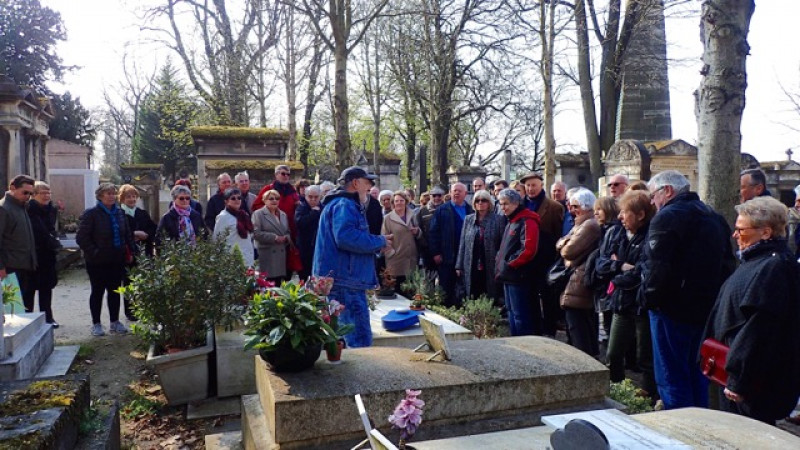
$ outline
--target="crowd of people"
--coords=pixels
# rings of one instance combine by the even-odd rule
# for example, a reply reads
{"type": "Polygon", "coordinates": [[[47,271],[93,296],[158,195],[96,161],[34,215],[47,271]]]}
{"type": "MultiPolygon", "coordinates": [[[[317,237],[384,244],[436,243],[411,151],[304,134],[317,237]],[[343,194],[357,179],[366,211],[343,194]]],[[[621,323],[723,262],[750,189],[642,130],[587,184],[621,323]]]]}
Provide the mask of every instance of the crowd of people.
{"type": "MultiPolygon", "coordinates": [[[[705,338],[714,338],[729,347],[727,385],[719,389],[721,408],[771,423],[789,414],[800,393],[800,335],[794,329],[800,318],[800,282],[797,258],[787,244],[789,209],[770,196],[762,170],[743,171],[734,233],[722,216],[700,200],[685,176],[676,171],[659,172],[647,182],[631,183],[624,174],[609,176],[606,195],[598,197],[589,188],[554,182],[548,196],[541,173],[530,173],[515,181],[474,179],[470,194],[465,184],[453,183],[447,192],[438,186],[416,197],[412,189],[379,190],[375,176],[356,166],[344,169],[337,181],[313,185],[304,179],[292,185],[289,166],[277,166],[274,181],[253,195],[247,172],[217,177],[218,190],[204,206],[192,198],[191,182],[180,178],[171,191],[172,203],[157,224],[138,204],[138,190],[133,186],[101,183],[96,190],[97,204],[83,213],[77,235],[91,284],[90,305],[93,336],[106,334],[100,319],[104,295],[107,299],[112,333],[127,333],[127,328],[119,319],[120,297],[117,291],[138,258],[153,256],[162,239],[192,242],[213,237],[240,251],[246,266],[258,269],[277,284],[293,276],[331,276],[334,280],[331,295],[346,306],[339,321],[355,325],[355,331],[345,336],[347,346],[362,347],[372,343],[366,291],[377,287],[382,273],[395,279],[398,287],[417,268],[434,272],[446,306],[460,306],[466,298],[489,297],[507,320],[510,334],[554,337],[562,329],[572,346],[607,363],[612,382],[624,380],[626,368],[642,372],[640,395],[662,403],[666,409],[709,405],[709,385],[698,364],[698,350],[705,338]],[[739,248],[734,253],[731,236],[739,248]]],[[[27,311],[33,311],[36,290],[48,323],[58,327],[52,312],[52,289],[56,285],[55,256],[60,246],[55,232],[56,214],[48,185],[21,174],[13,179],[0,205],[0,277],[16,273],[27,311]]],[[[123,306],[129,322],[137,319],[129,304],[123,306]]]]}

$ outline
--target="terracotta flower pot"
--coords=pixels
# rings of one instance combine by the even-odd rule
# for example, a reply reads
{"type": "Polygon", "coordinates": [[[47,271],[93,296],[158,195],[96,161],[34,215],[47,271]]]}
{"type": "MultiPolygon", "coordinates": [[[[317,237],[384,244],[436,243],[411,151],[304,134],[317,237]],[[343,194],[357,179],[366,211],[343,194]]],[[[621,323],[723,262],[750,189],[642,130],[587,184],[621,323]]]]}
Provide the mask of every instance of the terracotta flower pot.
{"type": "Polygon", "coordinates": [[[338,342],[327,344],[326,347],[326,352],[329,363],[334,364],[340,364],[342,351],[344,347],[344,343],[341,341],[336,341],[338,342]]]}

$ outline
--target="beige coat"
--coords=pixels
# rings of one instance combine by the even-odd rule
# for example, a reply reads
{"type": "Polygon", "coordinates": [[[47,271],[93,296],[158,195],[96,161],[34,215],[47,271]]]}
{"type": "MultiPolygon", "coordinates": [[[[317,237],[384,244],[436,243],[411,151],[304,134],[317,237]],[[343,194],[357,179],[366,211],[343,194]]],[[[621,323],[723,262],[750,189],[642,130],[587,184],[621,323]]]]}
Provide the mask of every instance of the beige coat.
{"type": "Polygon", "coordinates": [[[259,271],[264,272],[271,278],[287,276],[286,263],[286,249],[291,243],[287,215],[278,209],[279,217],[269,211],[266,206],[254,212],[252,218],[254,226],[253,238],[256,242],[259,255],[259,271]],[[287,236],[287,241],[281,244],[275,241],[280,236],[287,236]]]}
{"type": "Polygon", "coordinates": [[[415,237],[409,228],[413,226],[419,226],[412,220],[414,215],[412,210],[406,209],[406,222],[394,211],[391,212],[384,217],[382,228],[382,234],[387,235],[392,234],[394,238],[392,245],[394,252],[390,252],[386,256],[386,269],[388,273],[394,276],[407,276],[417,267],[418,259],[418,254],[415,237]]]}
{"type": "Polygon", "coordinates": [[[557,242],[556,247],[564,261],[566,266],[575,268],[560,299],[561,308],[590,309],[594,307],[593,292],[583,284],[586,260],[590,253],[598,247],[601,236],[601,228],[595,219],[590,216],[578,216],[575,225],[569,233],[557,242]]]}

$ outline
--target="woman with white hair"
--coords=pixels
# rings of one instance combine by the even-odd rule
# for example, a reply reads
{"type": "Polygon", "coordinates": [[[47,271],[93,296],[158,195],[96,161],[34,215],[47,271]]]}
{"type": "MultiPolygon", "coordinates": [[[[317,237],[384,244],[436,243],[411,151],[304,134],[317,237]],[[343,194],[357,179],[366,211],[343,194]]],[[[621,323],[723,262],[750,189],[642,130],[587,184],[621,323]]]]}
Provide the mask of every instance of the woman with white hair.
{"type": "Polygon", "coordinates": [[[796,331],[800,318],[800,267],[786,245],[787,208],[777,200],[768,196],[760,196],[736,206],[737,216],[733,237],[737,240],[740,265],[722,286],[706,325],[704,337],[715,339],[729,348],[724,369],[727,374],[727,382],[720,396],[720,409],[750,417],[773,425],[793,410],[800,395],[800,334],[796,331]]]}
{"type": "Polygon", "coordinates": [[[307,279],[311,274],[313,263],[313,258],[319,224],[321,216],[321,205],[320,205],[322,194],[319,185],[310,185],[305,190],[305,203],[299,205],[295,213],[295,222],[298,229],[297,246],[299,250],[302,264],[302,268],[299,274],[301,280],[307,279]]]}
{"type": "Polygon", "coordinates": [[[560,298],[560,304],[565,313],[567,329],[572,345],[593,357],[598,354],[598,318],[594,311],[594,303],[592,291],[583,284],[586,259],[598,246],[602,234],[600,226],[594,218],[594,205],[596,198],[592,192],[586,189],[579,189],[568,198],[568,211],[574,218],[574,226],[567,235],[563,237],[557,242],[556,247],[564,261],[565,266],[572,269],[572,273],[565,289],[560,298]]]}
{"type": "Polygon", "coordinates": [[[393,208],[393,201],[394,195],[393,191],[389,190],[381,190],[378,196],[378,199],[383,209],[383,215],[385,216],[392,212],[393,208]]]}
{"type": "Polygon", "coordinates": [[[162,216],[156,231],[156,242],[158,243],[163,238],[175,240],[183,240],[193,244],[199,238],[205,238],[208,231],[201,215],[191,207],[191,192],[188,187],[181,185],[175,185],[171,191],[173,202],[168,212],[162,216]]]}

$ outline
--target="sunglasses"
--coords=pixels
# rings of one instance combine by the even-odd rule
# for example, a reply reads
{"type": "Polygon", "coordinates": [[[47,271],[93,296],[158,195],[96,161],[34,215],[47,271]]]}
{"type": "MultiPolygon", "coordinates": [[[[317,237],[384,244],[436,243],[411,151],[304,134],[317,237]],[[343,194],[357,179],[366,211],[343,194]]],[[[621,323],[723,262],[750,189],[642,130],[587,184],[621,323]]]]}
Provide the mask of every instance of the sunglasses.
{"type": "Polygon", "coordinates": [[[27,191],[23,190],[22,193],[23,195],[28,196],[33,196],[34,194],[34,192],[32,191],[27,191]]]}
{"type": "Polygon", "coordinates": [[[487,199],[477,199],[473,202],[476,203],[489,203],[489,200],[487,199]]]}
{"type": "Polygon", "coordinates": [[[181,196],[177,197],[177,200],[182,201],[192,200],[191,199],[191,197],[187,196],[181,196]]]}
{"type": "Polygon", "coordinates": [[[607,183],[607,187],[617,187],[623,184],[624,183],[618,182],[607,183]]]}
{"type": "Polygon", "coordinates": [[[273,197],[270,197],[266,200],[273,201],[278,201],[281,199],[273,197]]]}
{"type": "Polygon", "coordinates": [[[444,195],[442,194],[432,194],[433,197],[441,197],[444,195]]]}
{"type": "Polygon", "coordinates": [[[234,196],[236,195],[229,197],[229,200],[240,200],[243,198],[240,196],[234,196]]]}
{"type": "Polygon", "coordinates": [[[282,176],[288,176],[291,174],[287,172],[279,172],[278,174],[282,176]]]}

